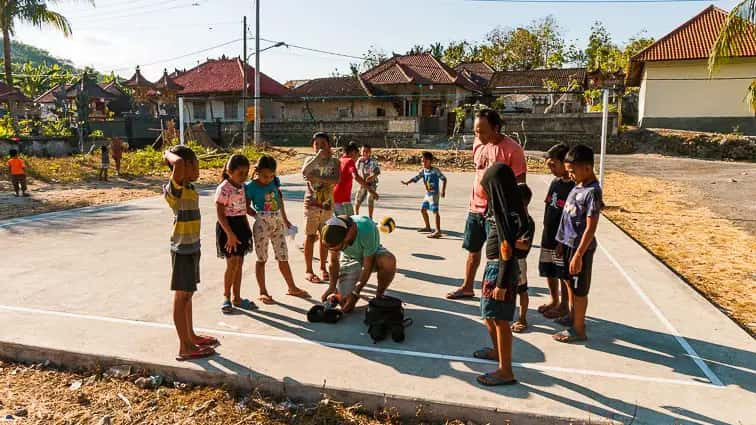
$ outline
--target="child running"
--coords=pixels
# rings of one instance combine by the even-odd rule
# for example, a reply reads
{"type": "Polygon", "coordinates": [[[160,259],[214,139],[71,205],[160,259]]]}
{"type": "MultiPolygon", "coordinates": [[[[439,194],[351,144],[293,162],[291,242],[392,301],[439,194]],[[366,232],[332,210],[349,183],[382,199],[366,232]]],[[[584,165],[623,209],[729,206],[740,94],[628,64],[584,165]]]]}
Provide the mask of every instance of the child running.
{"type": "Polygon", "coordinates": [[[264,155],[259,158],[254,170],[253,179],[245,184],[245,190],[247,206],[246,212],[255,218],[253,229],[254,243],[257,249],[256,276],[260,294],[260,301],[266,304],[275,303],[272,297],[268,292],[266,286],[265,267],[268,257],[268,245],[272,243],[274,253],[281,273],[288,287],[287,295],[307,298],[310,294],[294,285],[292,273],[288,260],[288,251],[286,239],[287,230],[292,227],[286,216],[280,181],[276,174],[277,164],[274,158],[268,155],[264,155]]]}
{"type": "Polygon", "coordinates": [[[566,169],[576,184],[568,196],[562,215],[556,238],[566,261],[569,282],[568,287],[571,309],[571,326],[553,336],[556,341],[568,343],[587,340],[585,323],[592,270],[592,261],[597,245],[595,235],[601,210],[604,206],[602,191],[593,170],[594,154],[592,149],[584,145],[577,145],[568,152],[565,158],[566,169]]]}
{"type": "Polygon", "coordinates": [[[226,260],[226,269],[224,277],[224,299],[221,309],[223,313],[228,314],[233,312],[234,306],[246,310],[257,308],[249,299],[242,299],[240,292],[244,257],[253,250],[252,233],[247,217],[247,212],[244,185],[249,173],[250,161],[243,155],[235,154],[230,157],[223,171],[223,182],[216,188],[215,199],[217,216],[216,233],[216,245],[218,257],[226,260]],[[233,288],[233,304],[230,298],[233,288]]]}
{"type": "Polygon", "coordinates": [[[359,154],[359,148],[355,142],[351,142],[344,148],[344,153],[340,159],[340,176],[338,184],[334,188],[333,196],[334,200],[334,211],[335,215],[343,215],[350,216],[355,215],[354,209],[351,201],[353,181],[357,181],[361,188],[367,188],[367,190],[372,191],[363,177],[359,175],[355,161],[359,154]]]}
{"type": "Polygon", "coordinates": [[[545,205],[539,264],[539,275],[547,279],[551,299],[550,303],[539,306],[537,310],[547,318],[554,319],[567,316],[569,312],[569,296],[567,286],[567,281],[562,279],[565,274],[564,258],[556,255],[557,244],[556,235],[561,219],[563,209],[570,191],[574,188],[575,184],[570,178],[566,170],[564,162],[569,148],[565,143],[555,145],[546,152],[546,164],[555,177],[550,184],[545,200],[545,205]]]}
{"type": "Polygon", "coordinates": [[[432,166],[435,158],[429,150],[422,153],[423,169],[414,177],[408,181],[402,181],[402,184],[407,185],[423,180],[426,190],[426,194],[421,207],[421,213],[424,221],[425,227],[417,231],[422,233],[430,233],[427,238],[439,238],[442,236],[441,225],[441,221],[439,209],[440,198],[445,197],[447,182],[445,175],[436,167],[432,166]],[[435,219],[436,231],[431,230],[428,212],[429,211],[435,214],[435,219]],[[444,183],[439,192],[439,181],[444,183]]]}
{"type": "Polygon", "coordinates": [[[498,367],[495,371],[478,376],[477,381],[481,384],[487,386],[509,385],[516,384],[512,368],[512,331],[510,325],[514,318],[517,280],[519,275],[518,262],[513,254],[513,248],[524,224],[520,218],[526,216],[512,169],[504,164],[498,163],[489,167],[482,178],[481,183],[487,197],[487,217],[488,231],[485,251],[487,260],[482,285],[482,295],[480,301],[482,318],[485,322],[493,347],[480,349],[473,354],[476,358],[498,361],[498,367]]]}
{"type": "Polygon", "coordinates": [[[9,169],[10,179],[14,189],[15,196],[18,197],[20,190],[23,196],[29,196],[27,189],[26,172],[25,174],[26,164],[19,156],[19,152],[15,149],[9,150],[10,158],[7,164],[9,169]]]}
{"type": "Polygon", "coordinates": [[[163,188],[165,198],[174,214],[173,229],[171,239],[171,289],[174,293],[173,318],[179,340],[179,350],[176,360],[183,361],[207,357],[215,354],[214,347],[220,345],[216,338],[194,334],[192,312],[192,297],[200,280],[200,214],[198,194],[192,183],[199,177],[199,162],[194,152],[188,147],[181,145],[172,148],[164,153],[165,161],[172,172],[168,183],[163,188]]]}
{"type": "Polygon", "coordinates": [[[359,216],[361,207],[367,197],[369,218],[373,219],[375,201],[379,198],[377,191],[378,177],[380,174],[380,170],[378,162],[372,155],[372,147],[368,144],[364,144],[361,149],[361,156],[357,163],[357,172],[366,182],[368,186],[361,186],[355,198],[355,214],[359,216]]]}
{"type": "Polygon", "coordinates": [[[528,206],[532,198],[532,190],[524,183],[520,183],[518,186],[523,204],[524,210],[527,216],[526,223],[525,232],[519,236],[515,243],[514,255],[517,260],[520,273],[517,285],[516,291],[520,299],[520,314],[518,320],[512,324],[512,331],[518,333],[524,332],[527,328],[528,324],[526,316],[529,304],[527,272],[527,263],[526,258],[530,251],[535,231],[535,223],[528,211],[528,206]]]}

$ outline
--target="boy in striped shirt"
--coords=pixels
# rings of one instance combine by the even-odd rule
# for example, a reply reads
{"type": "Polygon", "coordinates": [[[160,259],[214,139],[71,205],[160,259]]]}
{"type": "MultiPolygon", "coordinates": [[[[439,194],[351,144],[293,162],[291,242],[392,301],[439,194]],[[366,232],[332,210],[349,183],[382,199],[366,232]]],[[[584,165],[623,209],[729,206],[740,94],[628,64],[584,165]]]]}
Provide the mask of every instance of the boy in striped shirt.
{"type": "Polygon", "coordinates": [[[192,311],[192,297],[200,280],[199,264],[200,260],[200,214],[198,193],[192,183],[199,178],[199,163],[195,153],[188,147],[179,144],[164,153],[165,160],[172,172],[169,181],[163,188],[165,199],[175,215],[171,240],[171,260],[172,265],[171,288],[174,292],[173,318],[180,344],[176,361],[182,361],[207,357],[215,354],[214,347],[220,344],[216,338],[196,335],[193,328],[192,311]]]}

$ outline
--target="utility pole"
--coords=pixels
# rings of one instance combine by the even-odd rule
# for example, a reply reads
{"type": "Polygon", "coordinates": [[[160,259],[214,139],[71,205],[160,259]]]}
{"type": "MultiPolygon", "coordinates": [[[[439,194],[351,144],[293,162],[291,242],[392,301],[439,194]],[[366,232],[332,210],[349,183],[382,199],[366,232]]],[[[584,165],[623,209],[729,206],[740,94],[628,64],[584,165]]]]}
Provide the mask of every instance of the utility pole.
{"type": "Polygon", "coordinates": [[[256,22],[255,27],[256,31],[255,40],[255,72],[254,103],[255,113],[254,119],[254,141],[257,146],[261,143],[261,129],[260,122],[261,118],[260,103],[260,36],[260,0],[255,0],[256,12],[256,22]]]}
{"type": "Polygon", "coordinates": [[[247,73],[247,19],[245,15],[243,18],[243,67],[242,73],[243,79],[243,90],[242,99],[243,109],[242,116],[243,118],[242,135],[243,146],[246,147],[247,135],[247,98],[248,94],[247,73]]]}

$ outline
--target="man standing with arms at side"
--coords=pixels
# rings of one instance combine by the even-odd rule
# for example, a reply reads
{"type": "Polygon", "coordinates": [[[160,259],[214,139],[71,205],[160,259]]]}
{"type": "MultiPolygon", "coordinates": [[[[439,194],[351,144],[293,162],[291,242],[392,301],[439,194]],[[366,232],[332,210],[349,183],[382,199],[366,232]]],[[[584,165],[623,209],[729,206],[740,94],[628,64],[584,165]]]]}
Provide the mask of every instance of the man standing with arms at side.
{"type": "Polygon", "coordinates": [[[472,191],[469,211],[465,226],[463,247],[468,251],[468,256],[465,269],[465,275],[462,286],[446,295],[446,299],[468,299],[474,297],[474,285],[475,277],[481,261],[481,251],[487,237],[486,224],[487,196],[480,182],[487,169],[497,163],[502,163],[512,168],[518,183],[525,183],[527,167],[523,148],[514,140],[500,133],[502,128],[502,120],[499,114],[491,109],[484,109],[476,112],[474,125],[475,139],[473,147],[473,153],[475,169],[475,178],[472,191]]]}

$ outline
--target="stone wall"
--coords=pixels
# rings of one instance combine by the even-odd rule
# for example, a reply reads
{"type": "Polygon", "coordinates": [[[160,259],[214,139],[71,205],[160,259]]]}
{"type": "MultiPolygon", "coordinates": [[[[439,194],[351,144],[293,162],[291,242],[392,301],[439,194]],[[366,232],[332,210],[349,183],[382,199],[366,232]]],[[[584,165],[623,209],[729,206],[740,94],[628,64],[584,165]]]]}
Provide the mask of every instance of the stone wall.
{"type": "Polygon", "coordinates": [[[71,140],[51,139],[40,139],[38,140],[24,140],[20,141],[0,140],[0,156],[8,155],[11,149],[15,149],[19,151],[23,154],[44,157],[59,157],[71,154],[79,148],[71,140]]]}

